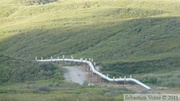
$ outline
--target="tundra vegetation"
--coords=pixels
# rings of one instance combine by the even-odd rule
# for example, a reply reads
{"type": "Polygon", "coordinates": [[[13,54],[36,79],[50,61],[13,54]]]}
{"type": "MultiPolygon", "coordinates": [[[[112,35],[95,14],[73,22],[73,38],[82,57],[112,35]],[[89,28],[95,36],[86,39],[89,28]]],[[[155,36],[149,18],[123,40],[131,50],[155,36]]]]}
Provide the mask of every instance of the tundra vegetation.
{"type": "Polygon", "coordinates": [[[180,89],[180,22],[180,0],[95,0],[1,0],[0,3],[0,101],[28,101],[36,100],[47,101],[51,100],[58,101],[85,101],[103,100],[106,101],[112,100],[117,101],[121,101],[124,93],[137,93],[124,87],[88,87],[85,82],[84,86],[72,83],[68,83],[64,81],[63,74],[64,70],[58,64],[52,63],[38,63],[34,61],[35,57],[51,58],[49,56],[58,57],[74,55],[75,58],[92,58],[102,67],[101,70],[104,74],[109,74],[110,77],[120,77],[132,75],[141,81],[155,88],[159,86],[163,87],[167,87],[171,89],[180,89]]]}

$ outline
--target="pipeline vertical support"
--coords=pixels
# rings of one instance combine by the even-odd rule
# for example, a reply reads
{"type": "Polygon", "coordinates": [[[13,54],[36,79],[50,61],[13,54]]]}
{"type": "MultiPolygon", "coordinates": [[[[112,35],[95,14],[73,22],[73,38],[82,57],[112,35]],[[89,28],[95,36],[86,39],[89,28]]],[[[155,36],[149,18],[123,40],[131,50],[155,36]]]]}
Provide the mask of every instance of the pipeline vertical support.
{"type": "MultiPolygon", "coordinates": [[[[81,64],[79,65],[83,66],[85,65],[81,62],[79,63],[81,64]]],[[[83,61],[82,60],[82,58],[80,58],[80,61],[83,61]]]]}
{"type": "Polygon", "coordinates": [[[113,81],[115,84],[115,77],[113,77],[113,81]]]}
{"type": "Polygon", "coordinates": [[[73,59],[73,56],[71,54],[71,59],[73,59]]]}
{"type": "Polygon", "coordinates": [[[93,62],[95,68],[96,65],[96,62],[93,62]]]}
{"type": "Polygon", "coordinates": [[[92,70],[90,68],[90,82],[94,82],[92,80],[92,70]]]}
{"type": "Polygon", "coordinates": [[[90,67],[88,65],[89,70],[88,68],[89,73],[88,71],[89,77],[89,81],[92,82],[92,71],[90,67]]]}
{"type": "Polygon", "coordinates": [[[99,75],[98,77],[99,82],[98,80],[98,82],[101,84],[102,83],[102,79],[99,75]]]}
{"type": "Polygon", "coordinates": [[[95,75],[97,76],[97,83],[101,83],[101,79],[99,75],[95,75]]]}
{"type": "Polygon", "coordinates": [[[90,67],[88,66],[89,67],[90,75],[90,81],[92,84],[92,71],[90,67]]]}
{"type": "Polygon", "coordinates": [[[71,65],[72,66],[74,66],[74,59],[72,54],[71,56],[71,60],[72,58],[71,65]]]}
{"type": "Polygon", "coordinates": [[[53,58],[51,55],[51,63],[53,59],[53,58]]]}
{"type": "Polygon", "coordinates": [[[124,76],[124,86],[126,83],[126,76],[124,76]]]}
{"type": "Polygon", "coordinates": [[[84,64],[85,68],[85,71],[88,72],[88,68],[86,64],[84,64]]]}
{"type": "MultiPolygon", "coordinates": [[[[57,59],[59,60],[61,58],[58,57],[57,59]]],[[[60,61],[58,61],[58,64],[60,64],[60,61]]]]}
{"type": "Polygon", "coordinates": [[[62,64],[64,67],[64,63],[65,61],[64,60],[65,56],[63,54],[63,59],[62,64]]]}
{"type": "Polygon", "coordinates": [[[89,66],[87,66],[88,77],[89,83],[90,81],[90,73],[89,66]]]}
{"type": "Polygon", "coordinates": [[[73,66],[73,62],[71,62],[71,66],[73,66]]]}

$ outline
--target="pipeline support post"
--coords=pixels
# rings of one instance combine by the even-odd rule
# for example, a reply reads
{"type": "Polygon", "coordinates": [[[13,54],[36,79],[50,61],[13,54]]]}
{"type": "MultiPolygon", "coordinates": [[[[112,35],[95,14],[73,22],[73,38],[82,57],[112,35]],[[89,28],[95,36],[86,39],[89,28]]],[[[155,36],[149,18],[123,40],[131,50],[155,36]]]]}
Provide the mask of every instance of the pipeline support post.
{"type": "Polygon", "coordinates": [[[126,76],[124,76],[124,86],[126,83],[126,76]]]}
{"type": "Polygon", "coordinates": [[[115,86],[115,77],[113,77],[113,83],[115,86]]]}
{"type": "Polygon", "coordinates": [[[101,82],[101,78],[98,74],[97,77],[97,83],[101,83],[102,81],[101,82]]]}
{"type": "Polygon", "coordinates": [[[72,54],[71,56],[72,61],[73,60],[71,63],[72,66],[74,66],[74,58],[72,54]]]}
{"type": "Polygon", "coordinates": [[[88,72],[88,66],[85,64],[84,63],[85,71],[88,72]]]}
{"type": "Polygon", "coordinates": [[[64,60],[65,56],[63,54],[63,59],[62,64],[64,67],[64,63],[65,61],[64,60]]]}
{"type": "Polygon", "coordinates": [[[90,67],[88,65],[88,71],[89,77],[89,81],[92,82],[92,72],[90,67]]]}
{"type": "Polygon", "coordinates": [[[51,63],[53,59],[53,58],[51,55],[51,63]]]}
{"type": "MultiPolygon", "coordinates": [[[[61,58],[58,57],[57,59],[59,60],[61,58]]],[[[60,61],[58,61],[58,64],[60,64],[60,61]]]]}

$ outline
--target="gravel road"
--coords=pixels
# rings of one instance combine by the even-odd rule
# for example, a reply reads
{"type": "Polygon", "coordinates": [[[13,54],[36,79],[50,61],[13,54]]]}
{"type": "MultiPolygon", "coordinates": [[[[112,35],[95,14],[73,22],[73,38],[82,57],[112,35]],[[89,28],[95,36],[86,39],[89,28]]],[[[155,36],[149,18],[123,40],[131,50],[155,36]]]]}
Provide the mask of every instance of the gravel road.
{"type": "Polygon", "coordinates": [[[67,80],[65,81],[69,81],[72,82],[70,81],[77,83],[79,83],[81,86],[84,82],[84,81],[88,80],[87,79],[86,73],[81,70],[81,69],[77,67],[73,67],[65,66],[66,67],[62,67],[68,70],[68,72],[64,74],[65,79],[67,80]]]}

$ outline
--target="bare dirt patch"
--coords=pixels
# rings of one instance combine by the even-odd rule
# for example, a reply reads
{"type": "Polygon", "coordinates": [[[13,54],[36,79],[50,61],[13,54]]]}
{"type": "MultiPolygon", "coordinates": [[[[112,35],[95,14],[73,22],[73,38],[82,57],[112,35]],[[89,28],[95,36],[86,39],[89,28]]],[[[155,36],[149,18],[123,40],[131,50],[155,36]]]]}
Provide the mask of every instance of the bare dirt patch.
{"type": "Polygon", "coordinates": [[[82,71],[83,70],[77,67],[76,67],[64,66],[66,67],[62,67],[68,70],[67,73],[64,74],[64,76],[66,80],[66,81],[78,83],[81,85],[85,82],[84,81],[88,80],[87,79],[87,74],[86,73],[82,71]]]}

